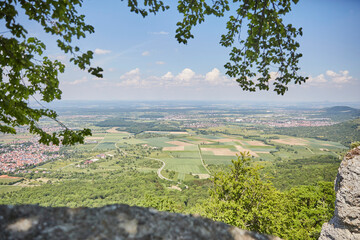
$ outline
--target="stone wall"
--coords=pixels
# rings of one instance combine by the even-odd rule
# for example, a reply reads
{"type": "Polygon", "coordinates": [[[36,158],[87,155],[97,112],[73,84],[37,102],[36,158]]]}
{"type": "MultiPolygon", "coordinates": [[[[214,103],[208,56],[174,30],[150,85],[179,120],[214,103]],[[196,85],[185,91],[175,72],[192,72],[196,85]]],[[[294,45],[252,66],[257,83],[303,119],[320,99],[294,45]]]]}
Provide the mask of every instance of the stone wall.
{"type": "Polygon", "coordinates": [[[335,203],[335,212],[333,218],[327,223],[323,225],[319,240],[360,240],[360,147],[353,149],[346,155],[341,164],[335,181],[336,200],[335,203]]]}

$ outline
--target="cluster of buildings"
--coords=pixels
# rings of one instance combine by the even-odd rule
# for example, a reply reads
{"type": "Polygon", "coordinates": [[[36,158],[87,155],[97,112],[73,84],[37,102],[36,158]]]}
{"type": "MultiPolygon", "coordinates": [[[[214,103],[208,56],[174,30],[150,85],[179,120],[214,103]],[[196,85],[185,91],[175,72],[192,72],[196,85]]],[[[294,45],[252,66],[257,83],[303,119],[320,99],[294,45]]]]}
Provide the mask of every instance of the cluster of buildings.
{"type": "Polygon", "coordinates": [[[238,118],[232,121],[233,122],[238,122],[249,123],[268,126],[273,127],[311,127],[328,126],[336,124],[336,122],[334,122],[327,118],[320,118],[308,119],[304,117],[302,118],[297,118],[299,117],[292,119],[291,117],[285,118],[281,116],[278,116],[279,119],[276,119],[276,116],[273,116],[269,119],[261,119],[253,117],[254,118],[238,118]]]}
{"type": "Polygon", "coordinates": [[[13,172],[20,169],[24,169],[29,166],[38,164],[49,160],[54,159],[61,157],[58,152],[61,148],[59,146],[49,145],[49,146],[38,143],[37,139],[33,139],[25,141],[19,141],[13,144],[6,145],[2,145],[0,151],[0,172],[13,172]]]}
{"type": "Polygon", "coordinates": [[[309,121],[303,120],[299,121],[295,120],[290,120],[292,121],[278,122],[274,122],[262,123],[269,126],[276,127],[302,127],[300,126],[310,127],[329,126],[335,124],[334,122],[328,121],[309,121]]]}
{"type": "Polygon", "coordinates": [[[200,128],[217,127],[221,125],[215,122],[191,122],[193,123],[188,123],[183,125],[183,127],[188,128],[200,128]]]}
{"type": "Polygon", "coordinates": [[[81,164],[76,165],[76,167],[83,168],[84,168],[95,162],[100,160],[101,159],[105,159],[107,157],[112,157],[115,155],[109,154],[100,154],[96,155],[96,158],[94,158],[86,160],[81,164]]]}
{"type": "Polygon", "coordinates": [[[272,127],[310,127],[329,126],[335,124],[334,122],[330,121],[323,121],[303,120],[290,120],[266,121],[257,120],[259,121],[254,120],[256,121],[252,121],[252,123],[264,125],[272,127]]]}

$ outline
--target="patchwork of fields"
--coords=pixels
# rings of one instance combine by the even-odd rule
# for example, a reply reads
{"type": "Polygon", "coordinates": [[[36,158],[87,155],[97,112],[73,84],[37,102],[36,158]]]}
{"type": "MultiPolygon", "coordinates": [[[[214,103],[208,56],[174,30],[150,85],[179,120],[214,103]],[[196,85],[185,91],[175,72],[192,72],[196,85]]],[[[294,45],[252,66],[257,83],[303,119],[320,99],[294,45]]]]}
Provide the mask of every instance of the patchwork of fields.
{"type": "MultiPolygon", "coordinates": [[[[258,134],[254,137],[238,134],[228,134],[220,133],[211,135],[197,134],[193,132],[167,132],[153,131],[135,135],[130,133],[119,131],[115,128],[98,128],[91,137],[87,137],[84,144],[70,148],[70,151],[81,152],[83,157],[46,163],[36,168],[39,170],[77,172],[100,171],[104,172],[122,169],[124,166],[133,167],[140,171],[155,171],[165,164],[159,173],[168,178],[174,172],[171,178],[175,180],[183,180],[196,177],[203,178],[208,178],[210,173],[207,168],[210,165],[231,165],[231,160],[235,159],[240,152],[247,152],[256,160],[264,163],[275,163],[280,160],[302,159],[316,155],[332,155],[338,157],[345,148],[339,143],[306,138],[298,138],[280,135],[265,135],[258,134]],[[78,166],[88,160],[97,159],[99,154],[113,156],[120,153],[127,154],[141,164],[128,163],[124,165],[123,159],[124,155],[117,155],[115,159],[97,162],[94,168],[82,168],[78,166]],[[133,150],[127,153],[128,149],[133,150]]],[[[11,138],[3,138],[3,142],[9,142],[11,138]]],[[[28,135],[18,137],[26,139],[28,135]]]]}
{"type": "Polygon", "coordinates": [[[306,157],[310,157],[316,154],[328,154],[338,156],[337,152],[341,151],[345,147],[338,143],[313,139],[298,138],[286,136],[276,135],[266,136],[268,135],[261,136],[262,140],[256,139],[252,139],[247,137],[222,134],[214,135],[201,135],[191,134],[184,132],[150,132],[156,135],[149,138],[141,138],[141,134],[135,137],[132,134],[124,132],[119,132],[112,128],[100,133],[96,133],[91,137],[87,138],[88,144],[77,147],[84,148],[98,152],[105,151],[109,152],[114,151],[118,148],[121,149],[129,145],[140,145],[145,148],[160,149],[162,153],[152,157],[165,162],[165,168],[161,171],[175,171],[176,175],[179,180],[184,180],[186,176],[190,174],[203,176],[209,174],[205,166],[212,165],[231,164],[231,160],[236,158],[240,152],[248,152],[255,160],[266,161],[276,161],[280,159],[293,159],[306,157]]]}

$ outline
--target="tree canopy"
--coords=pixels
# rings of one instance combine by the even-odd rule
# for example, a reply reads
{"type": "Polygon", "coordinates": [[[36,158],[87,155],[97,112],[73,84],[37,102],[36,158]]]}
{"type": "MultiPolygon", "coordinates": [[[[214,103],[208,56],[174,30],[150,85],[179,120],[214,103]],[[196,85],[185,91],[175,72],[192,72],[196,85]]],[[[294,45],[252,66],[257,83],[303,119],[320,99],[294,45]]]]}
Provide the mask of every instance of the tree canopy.
{"type": "MultiPolygon", "coordinates": [[[[57,37],[57,46],[65,53],[71,55],[70,62],[97,77],[102,77],[102,69],[98,67],[92,67],[90,62],[93,56],[93,51],[82,52],[79,47],[72,44],[72,39],[81,39],[94,32],[94,27],[85,23],[85,16],[78,13],[77,9],[82,6],[82,0],[50,0],[46,1],[30,0],[5,0],[0,2],[0,19],[6,30],[0,33],[0,69],[1,73],[0,84],[0,132],[15,134],[17,126],[29,126],[29,131],[40,136],[40,142],[57,144],[61,143],[65,145],[83,142],[84,137],[91,134],[90,129],[72,130],[57,120],[56,112],[43,106],[39,101],[48,102],[61,98],[58,75],[64,72],[64,64],[57,60],[52,60],[43,53],[47,46],[40,39],[30,36],[29,32],[17,18],[18,14],[25,14],[30,21],[34,21],[41,25],[45,32],[57,37]],[[43,117],[48,117],[58,122],[63,130],[53,133],[46,133],[37,123],[43,117]],[[32,99],[39,103],[40,108],[34,108],[29,104],[32,99]],[[41,97],[38,101],[35,97],[41,97]]],[[[179,0],[177,6],[177,10],[183,17],[178,23],[175,37],[179,43],[187,44],[190,38],[194,38],[192,31],[193,27],[205,21],[206,16],[224,17],[230,14],[226,27],[226,33],[221,36],[220,44],[225,47],[230,48],[229,60],[225,65],[227,75],[236,79],[242,89],[247,91],[270,90],[270,80],[272,79],[273,90],[278,94],[283,95],[288,89],[288,83],[302,84],[307,79],[297,74],[300,69],[298,65],[301,54],[297,52],[299,44],[296,40],[297,36],[302,35],[302,29],[293,26],[284,24],[283,17],[291,11],[292,4],[296,4],[299,0],[214,0],[210,1],[202,0],[179,0]],[[276,76],[271,74],[273,68],[277,72],[276,76]]],[[[164,1],[148,0],[141,1],[127,0],[130,11],[145,17],[149,14],[155,14],[170,8],[164,1]]]]}
{"type": "Polygon", "coordinates": [[[251,166],[251,159],[249,155],[245,153],[241,153],[237,160],[232,160],[230,173],[221,171],[215,174],[213,180],[213,186],[210,190],[210,198],[199,207],[202,215],[215,220],[224,222],[241,228],[264,233],[276,235],[285,239],[318,239],[323,223],[329,220],[333,214],[335,197],[332,182],[319,182],[315,185],[308,185],[295,187],[285,192],[280,192],[268,181],[261,179],[258,167],[251,166]]]}

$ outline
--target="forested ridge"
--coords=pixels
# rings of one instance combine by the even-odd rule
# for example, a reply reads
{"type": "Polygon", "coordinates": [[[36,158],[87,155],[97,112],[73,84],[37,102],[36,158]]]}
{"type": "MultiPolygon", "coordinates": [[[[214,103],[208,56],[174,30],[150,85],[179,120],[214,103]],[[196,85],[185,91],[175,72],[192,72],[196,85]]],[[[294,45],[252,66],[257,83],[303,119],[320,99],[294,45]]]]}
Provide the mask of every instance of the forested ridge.
{"type": "MultiPolygon", "coordinates": [[[[152,121],[144,122],[146,121],[135,121],[134,119],[126,118],[113,118],[111,119],[105,120],[96,124],[96,126],[103,127],[119,127],[120,132],[121,131],[126,131],[132,133],[137,134],[141,133],[145,131],[181,131],[184,130],[180,128],[178,123],[173,122],[169,123],[160,122],[152,121]]],[[[156,118],[161,116],[163,115],[144,115],[139,117],[143,118],[156,118]]]]}
{"type": "Polygon", "coordinates": [[[330,141],[339,142],[346,146],[350,146],[351,143],[360,139],[360,118],[355,119],[347,121],[336,124],[330,126],[308,127],[297,127],[277,128],[269,130],[269,132],[285,135],[293,136],[297,137],[314,138],[321,140],[325,140],[330,141]]]}

